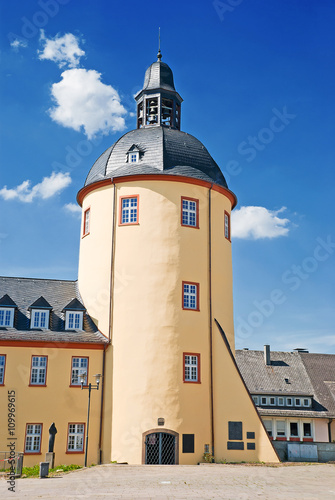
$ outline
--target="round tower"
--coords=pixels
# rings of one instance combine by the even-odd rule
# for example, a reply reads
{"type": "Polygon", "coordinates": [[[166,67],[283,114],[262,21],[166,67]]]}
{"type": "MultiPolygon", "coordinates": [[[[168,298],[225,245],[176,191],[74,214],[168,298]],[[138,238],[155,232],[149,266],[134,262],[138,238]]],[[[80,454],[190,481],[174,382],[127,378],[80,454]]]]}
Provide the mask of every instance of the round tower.
{"type": "Polygon", "coordinates": [[[82,207],[83,214],[79,264],[79,289],[87,311],[100,329],[111,341],[106,357],[103,433],[104,460],[133,463],[198,463],[207,447],[210,453],[214,445],[215,397],[219,397],[221,373],[215,364],[215,343],[213,333],[217,321],[225,332],[230,348],[234,351],[231,244],[230,237],[230,213],[236,202],[235,195],[230,191],[220,169],[202,143],[194,137],[180,130],[182,98],[175,89],[172,71],[162,60],[159,52],[158,59],[146,71],[143,89],[135,97],[137,104],[137,128],[125,134],[99,157],[88,174],[85,185],[78,193],[78,201],[82,207]]]}

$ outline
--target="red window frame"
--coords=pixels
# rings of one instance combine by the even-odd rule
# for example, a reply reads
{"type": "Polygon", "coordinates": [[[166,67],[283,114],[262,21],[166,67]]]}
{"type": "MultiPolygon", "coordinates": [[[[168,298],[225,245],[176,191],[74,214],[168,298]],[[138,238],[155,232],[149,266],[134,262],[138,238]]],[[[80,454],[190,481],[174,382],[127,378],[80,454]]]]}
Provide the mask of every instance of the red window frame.
{"type": "Polygon", "coordinates": [[[81,384],[72,384],[72,378],[73,360],[74,358],[87,359],[87,378],[86,383],[84,386],[84,387],[88,387],[89,368],[89,358],[88,356],[74,355],[71,359],[70,381],[70,387],[79,388],[81,388],[81,384]]]}
{"type": "Polygon", "coordinates": [[[4,356],[5,359],[4,364],[4,370],[3,381],[4,382],[0,383],[0,387],[5,385],[5,381],[6,365],[6,354],[0,354],[0,356],[4,356]]]}
{"type": "Polygon", "coordinates": [[[83,226],[82,237],[84,237],[90,234],[90,229],[91,215],[90,213],[91,207],[88,207],[84,212],[83,222],[83,226]],[[89,214],[88,225],[88,229],[86,232],[86,225],[87,213],[89,214]]]}
{"type": "Polygon", "coordinates": [[[84,422],[70,422],[68,423],[67,432],[66,450],[66,454],[84,454],[85,452],[85,440],[86,426],[84,422]],[[84,426],[83,443],[83,449],[81,450],[70,450],[68,449],[69,441],[69,429],[70,425],[82,425],[84,426]]]}
{"type": "Polygon", "coordinates": [[[192,311],[200,311],[199,295],[200,289],[200,284],[195,282],[183,281],[182,282],[182,308],[183,310],[192,311]],[[193,309],[193,308],[184,307],[184,286],[185,284],[190,285],[195,285],[196,287],[196,301],[197,301],[196,305],[197,307],[193,309]]]}
{"type": "Polygon", "coordinates": [[[195,199],[193,198],[183,196],[181,198],[181,225],[185,227],[191,227],[189,228],[199,229],[199,199],[195,199]],[[195,226],[183,223],[183,200],[192,201],[196,203],[196,224],[195,226]]]}
{"type": "Polygon", "coordinates": [[[29,422],[27,423],[26,424],[24,442],[24,448],[23,446],[24,451],[24,455],[41,455],[42,440],[43,432],[43,423],[39,422],[32,422],[34,423],[29,422]],[[40,443],[39,451],[26,451],[26,446],[27,430],[27,426],[30,425],[39,425],[41,426],[40,443]]]}
{"type": "Polygon", "coordinates": [[[48,356],[46,355],[32,355],[31,358],[30,376],[29,381],[29,387],[46,387],[47,374],[48,364],[48,356]],[[33,366],[32,367],[33,357],[37,357],[41,358],[42,357],[46,358],[46,362],[45,377],[45,383],[43,384],[33,384],[31,381],[32,374],[32,370],[33,366]]]}
{"type": "Polygon", "coordinates": [[[230,214],[226,211],[224,211],[224,234],[225,238],[229,241],[231,241],[231,229],[230,218],[230,214]],[[228,219],[228,238],[226,235],[226,216],[228,219]]]}
{"type": "Polygon", "coordinates": [[[139,223],[139,195],[129,195],[127,196],[121,196],[119,202],[119,226],[138,225],[139,223]],[[137,200],[137,214],[136,221],[134,222],[129,222],[123,223],[122,220],[122,203],[124,199],[133,199],[131,198],[136,198],[137,200]]]}
{"type": "Polygon", "coordinates": [[[200,353],[197,353],[183,352],[183,382],[188,384],[189,383],[196,384],[200,384],[201,383],[200,360],[200,353]],[[197,380],[187,380],[185,377],[185,357],[188,356],[196,356],[197,358],[197,380]]]}

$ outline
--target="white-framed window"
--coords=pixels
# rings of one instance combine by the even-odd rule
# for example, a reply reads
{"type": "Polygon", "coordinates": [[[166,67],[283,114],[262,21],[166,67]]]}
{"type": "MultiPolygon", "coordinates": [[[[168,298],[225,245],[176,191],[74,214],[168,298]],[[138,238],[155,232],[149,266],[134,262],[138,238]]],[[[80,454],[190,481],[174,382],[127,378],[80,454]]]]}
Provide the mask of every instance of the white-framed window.
{"type": "Polygon", "coordinates": [[[200,354],[190,353],[185,353],[183,354],[184,364],[184,382],[190,382],[199,383],[200,381],[200,354]]]}
{"type": "Polygon", "coordinates": [[[135,163],[139,161],[139,152],[137,151],[133,151],[135,152],[129,152],[128,155],[128,162],[131,163],[135,163]]]}
{"type": "Polygon", "coordinates": [[[68,427],[68,439],[67,452],[84,452],[84,441],[85,423],[70,423],[68,427]]]}
{"type": "Polygon", "coordinates": [[[285,398],[283,397],[279,397],[277,398],[278,404],[278,406],[284,406],[285,404],[285,398]]]}
{"type": "Polygon", "coordinates": [[[252,396],[252,398],[256,406],[258,406],[259,402],[259,397],[257,396],[252,396]]]}
{"type": "Polygon", "coordinates": [[[25,449],[25,453],[40,453],[41,446],[42,424],[26,424],[26,428],[25,449]]]}
{"type": "Polygon", "coordinates": [[[133,224],[138,224],[138,214],[139,196],[138,196],[123,197],[120,199],[121,203],[120,220],[120,225],[133,224]]]}
{"type": "Polygon", "coordinates": [[[187,282],[183,282],[183,309],[198,310],[199,310],[199,284],[195,283],[187,282]]]}
{"type": "Polygon", "coordinates": [[[274,436],[273,435],[272,424],[272,420],[263,420],[264,425],[267,432],[270,437],[274,436]]]}
{"type": "Polygon", "coordinates": [[[47,360],[47,356],[32,356],[31,371],[30,384],[33,385],[45,385],[46,383],[47,360]]]}
{"type": "Polygon", "coordinates": [[[88,375],[88,357],[72,357],[71,383],[71,386],[80,386],[81,384],[80,379],[81,375],[86,374],[85,379],[84,385],[87,385],[88,375]]]}
{"type": "Polygon", "coordinates": [[[305,407],[309,407],[311,406],[311,402],[310,398],[304,398],[303,401],[303,406],[305,407]]]}
{"type": "Polygon", "coordinates": [[[32,309],[31,312],[31,328],[47,329],[49,325],[49,310],[41,309],[32,309]]]}
{"type": "Polygon", "coordinates": [[[6,360],[6,355],[0,355],[0,385],[4,385],[5,368],[6,360]]]}
{"type": "Polygon", "coordinates": [[[275,397],[271,397],[270,395],[269,400],[269,405],[274,406],[276,405],[276,399],[275,397]]]}
{"type": "Polygon", "coordinates": [[[295,404],[295,406],[301,406],[301,399],[299,398],[295,398],[294,402],[295,404]]]}
{"type": "Polygon", "coordinates": [[[89,208],[84,211],[83,229],[83,236],[89,234],[90,230],[90,208],[89,208]]]}
{"type": "Polygon", "coordinates": [[[276,423],[276,435],[279,437],[285,437],[286,435],[286,421],[282,420],[277,420],[276,423]]]}
{"type": "Polygon", "coordinates": [[[83,328],[83,312],[81,311],[66,311],[66,315],[65,328],[67,330],[82,330],[83,328]]]}
{"type": "Polygon", "coordinates": [[[190,198],[182,197],[181,200],[182,207],[181,222],[182,226],[187,226],[197,228],[199,227],[198,216],[199,200],[190,198]]]}
{"type": "Polygon", "coordinates": [[[286,405],[289,406],[293,406],[293,398],[289,397],[287,397],[286,400],[286,405]]]}
{"type": "Polygon", "coordinates": [[[290,437],[295,437],[295,438],[299,437],[299,426],[298,422],[290,422],[290,437]]]}
{"type": "Polygon", "coordinates": [[[259,404],[266,406],[267,404],[267,398],[266,396],[262,396],[261,399],[261,403],[259,404]]]}
{"type": "Polygon", "coordinates": [[[303,437],[306,438],[312,438],[312,426],[310,422],[303,422],[303,437]]]}
{"type": "Polygon", "coordinates": [[[229,213],[225,211],[224,214],[224,232],[225,238],[229,240],[229,242],[231,238],[230,237],[230,217],[229,213]]]}
{"type": "Polygon", "coordinates": [[[13,327],[14,313],[14,308],[8,308],[0,307],[0,326],[5,327],[13,327]]]}

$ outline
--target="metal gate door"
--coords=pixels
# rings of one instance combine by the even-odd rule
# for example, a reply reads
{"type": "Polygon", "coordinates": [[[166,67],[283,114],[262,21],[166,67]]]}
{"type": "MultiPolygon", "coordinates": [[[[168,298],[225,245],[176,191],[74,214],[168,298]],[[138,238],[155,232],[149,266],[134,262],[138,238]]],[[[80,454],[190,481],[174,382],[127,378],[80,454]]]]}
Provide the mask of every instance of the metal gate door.
{"type": "Polygon", "coordinates": [[[145,464],[175,464],[175,436],[171,434],[162,432],[147,434],[145,442],[145,464]]]}

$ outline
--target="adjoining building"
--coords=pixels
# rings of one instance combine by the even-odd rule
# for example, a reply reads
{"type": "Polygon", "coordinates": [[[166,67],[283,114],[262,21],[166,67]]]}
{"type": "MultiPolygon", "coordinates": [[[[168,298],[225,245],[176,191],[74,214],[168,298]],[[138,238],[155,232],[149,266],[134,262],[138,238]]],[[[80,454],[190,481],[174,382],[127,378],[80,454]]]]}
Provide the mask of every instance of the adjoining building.
{"type": "Polygon", "coordinates": [[[305,349],[297,349],[292,352],[284,352],[270,351],[270,345],[265,345],[264,351],[254,351],[246,349],[236,351],[236,361],[239,368],[269,435],[282,459],[305,458],[325,460],[335,460],[335,355],[327,354],[310,353],[305,349]],[[287,445],[287,443],[301,443],[304,447],[287,445]],[[311,442],[315,446],[304,446],[311,442]],[[333,443],[329,447],[326,443],[333,443]]]}
{"type": "MultiPolygon", "coordinates": [[[[221,170],[202,143],[194,137],[180,130],[182,98],[175,89],[172,71],[161,59],[160,51],[157,60],[146,71],[143,89],[135,97],[137,104],[137,129],[126,133],[100,156],[91,169],[77,198],[82,210],[82,230],[80,248],[78,282],[65,283],[48,280],[21,280],[14,278],[2,280],[0,311],[13,310],[10,325],[4,324],[0,337],[0,354],[5,363],[2,392],[6,400],[8,388],[17,391],[17,442],[32,463],[41,461],[33,453],[43,454],[46,450],[48,428],[54,421],[58,431],[55,450],[57,463],[83,463],[87,394],[73,387],[79,373],[85,371],[88,384],[95,373],[102,373],[101,402],[97,392],[93,394],[88,463],[117,461],[135,464],[196,464],[206,457],[230,461],[278,461],[277,455],[237,367],[234,356],[234,339],[230,215],[237,199],[229,189],[221,170]],[[37,388],[33,382],[36,377],[43,382],[37,388]]],[[[5,445],[6,429],[2,428],[1,446],[5,445]]]]}

